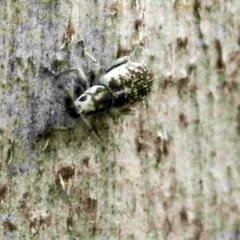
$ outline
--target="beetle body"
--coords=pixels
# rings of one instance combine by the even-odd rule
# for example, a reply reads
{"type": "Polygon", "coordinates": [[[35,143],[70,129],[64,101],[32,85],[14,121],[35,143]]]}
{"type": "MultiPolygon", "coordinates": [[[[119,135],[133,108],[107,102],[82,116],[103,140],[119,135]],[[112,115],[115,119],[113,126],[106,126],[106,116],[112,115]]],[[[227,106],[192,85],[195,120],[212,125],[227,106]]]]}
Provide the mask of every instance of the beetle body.
{"type": "Polygon", "coordinates": [[[126,57],[121,60],[113,65],[104,75],[100,77],[95,86],[91,87],[84,92],[80,97],[75,100],[74,104],[80,113],[86,114],[90,114],[107,110],[113,107],[121,107],[130,104],[132,104],[145,98],[150,92],[152,88],[153,84],[153,73],[143,64],[138,63],[129,61],[126,57]]]}

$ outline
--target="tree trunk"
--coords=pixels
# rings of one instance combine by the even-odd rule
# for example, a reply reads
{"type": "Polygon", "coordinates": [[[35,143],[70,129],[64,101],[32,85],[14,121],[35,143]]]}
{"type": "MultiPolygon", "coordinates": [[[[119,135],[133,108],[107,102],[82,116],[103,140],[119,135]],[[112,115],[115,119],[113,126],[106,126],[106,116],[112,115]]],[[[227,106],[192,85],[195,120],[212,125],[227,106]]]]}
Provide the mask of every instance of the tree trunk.
{"type": "Polygon", "coordinates": [[[2,221],[0,225],[0,238],[33,239],[179,239],[240,239],[239,189],[240,123],[240,40],[239,19],[240,7],[237,0],[229,2],[192,0],[160,1],[134,0],[99,1],[67,0],[2,0],[0,4],[1,25],[0,30],[0,160],[0,214],[2,221]],[[85,46],[102,65],[102,73],[111,65],[111,61],[127,54],[135,61],[145,63],[153,72],[155,76],[153,91],[147,99],[131,107],[131,114],[113,111],[88,117],[89,126],[66,110],[67,92],[73,93],[76,73],[58,76],[54,73],[80,66],[93,81],[91,60],[82,56],[77,42],[84,39],[85,46]],[[92,129],[96,130],[101,137],[100,141],[92,129]],[[55,130],[65,127],[65,131],[55,130]]]}

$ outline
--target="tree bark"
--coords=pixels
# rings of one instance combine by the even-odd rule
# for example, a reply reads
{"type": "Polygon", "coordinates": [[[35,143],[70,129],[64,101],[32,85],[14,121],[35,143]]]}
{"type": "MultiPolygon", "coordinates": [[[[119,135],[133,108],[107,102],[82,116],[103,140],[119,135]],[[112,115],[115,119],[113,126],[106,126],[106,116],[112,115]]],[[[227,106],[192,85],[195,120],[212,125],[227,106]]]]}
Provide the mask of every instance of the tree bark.
{"type": "Polygon", "coordinates": [[[201,1],[197,0],[155,1],[140,0],[132,1],[119,0],[115,1],[49,0],[2,0],[0,4],[1,25],[0,30],[0,181],[0,214],[2,221],[0,225],[0,238],[33,239],[220,239],[239,239],[240,228],[239,201],[240,111],[240,55],[239,6],[238,1],[201,1]],[[67,91],[72,93],[77,76],[73,73],[57,77],[53,73],[80,66],[92,81],[92,62],[82,56],[77,43],[83,39],[86,47],[102,65],[103,73],[110,65],[112,60],[128,54],[135,61],[145,63],[153,72],[155,76],[153,91],[148,98],[132,107],[130,115],[117,112],[93,115],[88,118],[90,125],[97,130],[102,140],[80,119],[70,116],[66,108],[67,91]],[[68,128],[60,132],[55,128],[68,128]]]}

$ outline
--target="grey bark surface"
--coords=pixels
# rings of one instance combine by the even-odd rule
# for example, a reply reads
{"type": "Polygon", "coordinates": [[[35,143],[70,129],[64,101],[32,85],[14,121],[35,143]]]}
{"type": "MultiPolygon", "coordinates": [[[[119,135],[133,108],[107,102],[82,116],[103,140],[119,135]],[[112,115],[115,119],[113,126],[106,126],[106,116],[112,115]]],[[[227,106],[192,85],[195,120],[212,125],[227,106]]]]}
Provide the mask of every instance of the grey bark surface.
{"type": "Polygon", "coordinates": [[[0,239],[153,239],[197,239],[201,240],[240,239],[240,146],[240,34],[240,1],[200,1],[196,0],[156,1],[139,0],[134,1],[30,0],[1,0],[0,5],[1,24],[0,29],[0,215],[0,239]],[[89,122],[97,129],[102,139],[101,143],[92,130],[79,119],[70,117],[65,106],[66,90],[71,92],[77,77],[74,73],[58,78],[51,73],[81,66],[90,78],[93,65],[90,60],[81,56],[77,42],[83,39],[86,47],[95,56],[105,70],[110,66],[112,60],[125,55],[138,62],[143,62],[153,71],[155,78],[153,91],[148,98],[132,107],[131,114],[112,112],[89,117],[89,122]],[[67,131],[57,131],[53,127],[68,127],[67,131]]]}

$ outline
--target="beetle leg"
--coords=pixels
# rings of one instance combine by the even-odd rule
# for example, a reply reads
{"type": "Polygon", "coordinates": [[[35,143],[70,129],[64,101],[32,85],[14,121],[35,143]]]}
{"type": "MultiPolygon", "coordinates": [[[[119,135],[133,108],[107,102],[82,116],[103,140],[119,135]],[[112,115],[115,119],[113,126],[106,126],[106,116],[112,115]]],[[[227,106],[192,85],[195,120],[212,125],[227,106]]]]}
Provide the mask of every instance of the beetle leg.
{"type": "Polygon", "coordinates": [[[86,76],[81,68],[71,68],[63,71],[61,71],[55,74],[55,78],[56,76],[57,78],[63,75],[72,73],[73,71],[79,79],[83,82],[86,82],[87,81],[87,77],[86,76]]]}
{"type": "Polygon", "coordinates": [[[90,58],[93,62],[94,64],[98,64],[98,62],[94,56],[92,56],[87,50],[86,52],[84,42],[85,41],[81,40],[78,42],[78,46],[79,45],[81,49],[81,53],[82,57],[86,57],[90,58]]]}
{"type": "Polygon", "coordinates": [[[97,138],[100,142],[102,145],[103,141],[99,133],[95,127],[96,126],[91,126],[89,122],[84,115],[85,114],[81,114],[81,118],[88,128],[94,132],[97,138]]]}
{"type": "Polygon", "coordinates": [[[80,47],[81,55],[82,57],[86,57],[92,60],[93,64],[93,66],[91,66],[88,79],[87,86],[88,84],[87,88],[91,87],[100,76],[102,71],[101,72],[101,67],[95,57],[85,49],[85,45],[83,40],[82,40],[77,43],[78,47],[80,47]]]}
{"type": "Polygon", "coordinates": [[[80,68],[70,68],[70,69],[56,73],[54,76],[53,82],[54,88],[58,88],[57,94],[59,99],[63,99],[66,109],[70,116],[74,118],[78,118],[79,116],[76,111],[74,107],[74,102],[87,88],[87,79],[82,69],[80,68]]]}
{"type": "MultiPolygon", "coordinates": [[[[101,145],[103,142],[103,141],[100,135],[95,126],[92,126],[87,119],[82,113],[81,115],[81,119],[87,127],[90,130],[94,132],[95,136],[101,145]]],[[[51,130],[60,132],[64,132],[69,131],[74,129],[74,127],[72,126],[67,127],[57,126],[53,126],[50,130],[51,132],[51,130]]],[[[47,138],[47,143],[44,145],[48,144],[48,140],[49,141],[47,138]]]]}
{"type": "Polygon", "coordinates": [[[74,92],[72,96],[74,99],[78,97],[87,89],[87,78],[82,69],[80,68],[70,68],[70,69],[63,71],[61,71],[59,72],[54,75],[55,79],[59,80],[62,82],[66,80],[67,81],[73,79],[73,84],[74,92]]]}

